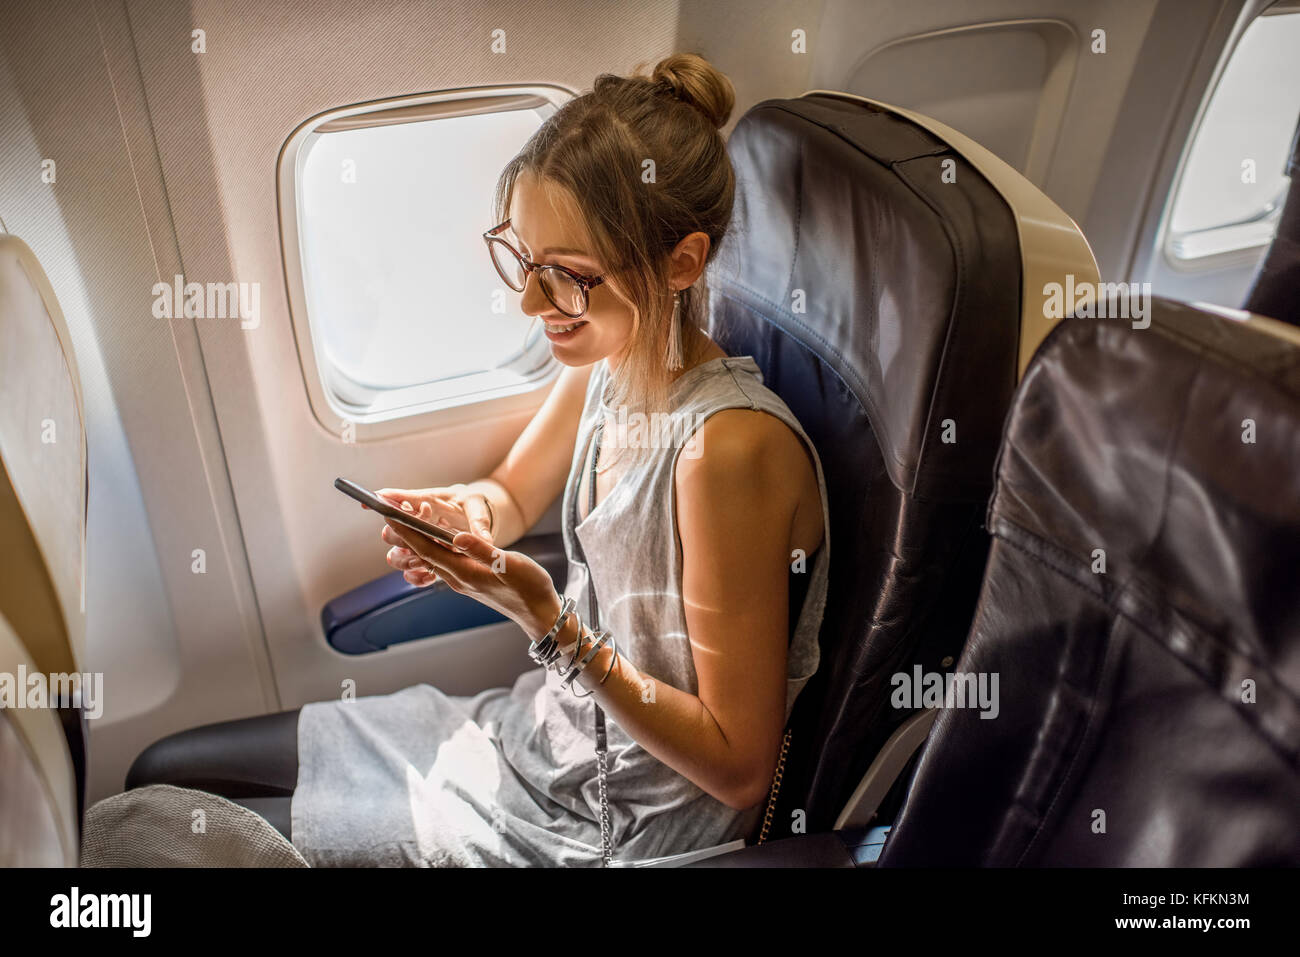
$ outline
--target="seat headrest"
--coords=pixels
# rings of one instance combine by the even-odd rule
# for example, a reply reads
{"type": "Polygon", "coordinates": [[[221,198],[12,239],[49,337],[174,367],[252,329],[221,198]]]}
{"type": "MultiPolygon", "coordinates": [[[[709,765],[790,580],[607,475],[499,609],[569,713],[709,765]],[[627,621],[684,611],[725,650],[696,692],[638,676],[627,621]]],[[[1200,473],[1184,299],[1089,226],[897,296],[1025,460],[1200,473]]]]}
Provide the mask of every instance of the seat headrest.
{"type": "MultiPolygon", "coordinates": [[[[988,209],[975,208],[965,193],[951,192],[958,207],[935,213],[930,194],[942,201],[941,159],[953,156],[946,144],[896,115],[825,97],[760,102],[737,123],[728,143],[738,182],[734,221],[708,277],[711,292],[751,307],[816,356],[866,412],[891,482],[907,493],[938,485],[986,494],[1002,411],[984,417],[978,408],[964,407],[957,444],[940,442],[937,385],[954,394],[978,394],[992,382],[1009,396],[1015,380],[1015,336],[981,335],[978,324],[998,315],[1013,323],[1019,310],[1019,264],[1005,207],[990,190],[980,194],[988,209]],[[944,367],[944,351],[960,339],[965,354],[961,367],[944,367]],[[1012,236],[981,245],[977,238],[983,229],[1000,227],[1012,236]],[[945,215],[961,221],[945,229],[945,215]]],[[[715,328],[720,339],[735,341],[734,323],[715,328]]]]}
{"type": "Polygon", "coordinates": [[[40,670],[47,673],[80,672],[84,654],[84,569],[87,492],[86,440],[81,389],[69,331],[47,277],[30,249],[16,236],[0,233],[0,379],[5,385],[6,402],[0,404],[0,540],[6,544],[0,555],[0,609],[40,670]]]}
{"type": "MultiPolygon", "coordinates": [[[[1091,252],[1072,221],[1018,173],[960,134],[925,118],[863,99],[818,91],[796,99],[763,101],[744,115],[730,135],[729,150],[737,177],[736,216],[709,274],[710,291],[773,323],[820,359],[866,412],[891,482],[907,493],[941,497],[986,495],[1004,410],[1021,367],[1053,320],[1045,317],[1043,278],[1092,282],[1098,277],[1091,252]],[[1007,322],[1014,324],[1009,336],[989,325],[1007,322]]],[[[748,332],[734,333],[725,310],[713,309],[716,336],[749,350],[748,332]]]]}

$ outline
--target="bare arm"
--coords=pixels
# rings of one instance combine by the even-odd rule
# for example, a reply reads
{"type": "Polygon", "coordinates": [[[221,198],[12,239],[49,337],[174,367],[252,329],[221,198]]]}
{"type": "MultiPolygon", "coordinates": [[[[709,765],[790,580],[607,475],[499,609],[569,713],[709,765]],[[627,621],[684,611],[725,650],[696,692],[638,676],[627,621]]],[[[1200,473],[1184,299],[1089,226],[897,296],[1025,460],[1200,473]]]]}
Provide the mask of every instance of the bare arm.
{"type": "Polygon", "coordinates": [[[507,548],[525,534],[563,491],[570,467],[589,378],[595,363],[584,367],[565,367],[544,403],[518,438],[505,458],[488,477],[468,484],[468,488],[489,497],[495,519],[493,541],[499,548],[507,548]]]}

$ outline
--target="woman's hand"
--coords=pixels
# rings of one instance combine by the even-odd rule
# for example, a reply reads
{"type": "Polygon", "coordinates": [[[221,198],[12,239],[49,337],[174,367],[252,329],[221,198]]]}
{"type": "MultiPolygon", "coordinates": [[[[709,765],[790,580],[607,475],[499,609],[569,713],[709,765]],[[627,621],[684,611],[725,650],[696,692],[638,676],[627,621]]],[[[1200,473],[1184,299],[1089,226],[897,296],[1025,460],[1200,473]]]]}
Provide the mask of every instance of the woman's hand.
{"type": "MultiPolygon", "coordinates": [[[[417,513],[427,502],[433,512],[433,523],[453,531],[469,529],[491,543],[490,513],[483,497],[480,493],[470,491],[465,483],[451,486],[412,490],[408,489],[386,488],[377,490],[376,494],[406,511],[417,513]]],[[[390,566],[404,572],[404,578],[408,583],[422,587],[430,585],[438,580],[437,576],[420,557],[402,544],[389,549],[386,560],[390,566]]]]}
{"type": "MultiPolygon", "coordinates": [[[[385,524],[381,534],[384,541],[396,549],[407,550],[436,579],[442,579],[453,591],[469,596],[515,621],[531,639],[542,637],[551,627],[563,606],[548,571],[522,552],[497,549],[487,538],[470,531],[457,531],[454,541],[459,553],[405,526],[385,524]]],[[[433,522],[436,512],[428,500],[420,502],[416,517],[433,522]]]]}

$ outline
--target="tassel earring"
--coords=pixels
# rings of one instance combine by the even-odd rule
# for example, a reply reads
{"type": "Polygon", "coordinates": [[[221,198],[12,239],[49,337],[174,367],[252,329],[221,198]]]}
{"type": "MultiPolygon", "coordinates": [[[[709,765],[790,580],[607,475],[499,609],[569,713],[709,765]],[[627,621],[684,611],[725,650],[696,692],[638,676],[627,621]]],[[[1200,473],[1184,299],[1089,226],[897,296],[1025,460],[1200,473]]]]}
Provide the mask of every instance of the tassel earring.
{"type": "Polygon", "coordinates": [[[670,371],[680,370],[684,364],[680,316],[681,312],[681,292],[675,292],[673,309],[670,324],[667,351],[667,365],[670,371]]]}

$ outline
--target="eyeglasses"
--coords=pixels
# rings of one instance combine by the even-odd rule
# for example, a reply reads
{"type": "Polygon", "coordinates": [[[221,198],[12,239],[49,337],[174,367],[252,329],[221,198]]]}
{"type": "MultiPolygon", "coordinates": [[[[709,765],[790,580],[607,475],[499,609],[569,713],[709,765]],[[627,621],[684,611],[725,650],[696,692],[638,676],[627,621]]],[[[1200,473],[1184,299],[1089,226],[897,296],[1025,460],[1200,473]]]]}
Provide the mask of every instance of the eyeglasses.
{"type": "Polygon", "coordinates": [[[586,313],[589,302],[588,291],[603,282],[605,277],[588,277],[562,266],[553,264],[545,265],[535,263],[524,256],[500,235],[510,226],[510,219],[483,234],[496,270],[504,282],[516,292],[524,292],[528,274],[536,270],[542,290],[550,302],[567,317],[576,319],[586,313]]]}

